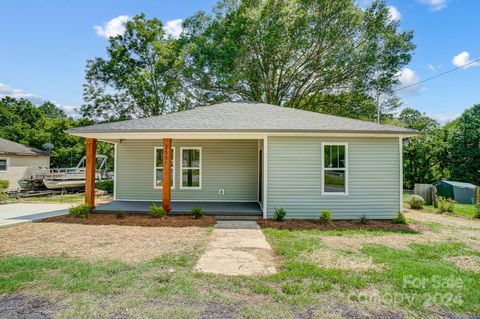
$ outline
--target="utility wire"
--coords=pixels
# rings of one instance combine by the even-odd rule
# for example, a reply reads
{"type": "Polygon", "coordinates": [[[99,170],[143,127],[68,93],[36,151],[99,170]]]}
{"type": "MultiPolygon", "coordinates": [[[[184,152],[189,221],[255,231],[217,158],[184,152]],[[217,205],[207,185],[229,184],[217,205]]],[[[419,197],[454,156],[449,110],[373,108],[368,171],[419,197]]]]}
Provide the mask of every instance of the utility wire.
{"type": "Polygon", "coordinates": [[[395,92],[399,91],[415,86],[428,81],[434,79],[452,72],[470,65],[480,61],[480,58],[477,59],[472,61],[471,61],[465,64],[436,75],[418,82],[405,86],[395,90],[393,91],[395,92]]]}

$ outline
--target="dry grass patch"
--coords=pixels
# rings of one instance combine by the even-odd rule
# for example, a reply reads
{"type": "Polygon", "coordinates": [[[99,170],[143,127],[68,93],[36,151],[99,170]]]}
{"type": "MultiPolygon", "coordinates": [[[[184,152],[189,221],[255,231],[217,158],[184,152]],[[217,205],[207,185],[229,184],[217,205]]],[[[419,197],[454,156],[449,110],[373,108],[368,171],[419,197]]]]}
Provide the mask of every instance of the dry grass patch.
{"type": "Polygon", "coordinates": [[[439,223],[443,225],[454,227],[459,227],[480,229],[480,220],[470,219],[461,216],[453,215],[444,215],[436,213],[432,213],[425,211],[419,211],[408,209],[403,209],[407,217],[415,220],[421,222],[432,222],[439,223]]]}
{"type": "Polygon", "coordinates": [[[350,255],[343,255],[333,250],[329,249],[330,250],[320,250],[307,254],[303,256],[306,260],[310,261],[321,267],[326,268],[340,269],[356,271],[379,270],[383,270],[385,266],[378,264],[374,264],[371,257],[365,257],[352,254],[350,255]]]}
{"type": "Polygon", "coordinates": [[[28,223],[0,230],[0,256],[7,256],[18,255],[23,256],[50,257],[64,255],[93,261],[102,260],[119,260],[130,263],[150,260],[162,255],[170,253],[180,254],[206,245],[208,234],[205,229],[196,227],[170,228],[143,227],[108,225],[88,225],[49,223],[28,223]]]}
{"type": "Polygon", "coordinates": [[[477,272],[480,272],[480,258],[477,256],[454,256],[456,257],[451,257],[447,258],[447,260],[452,261],[457,267],[461,269],[466,270],[477,272]]]}

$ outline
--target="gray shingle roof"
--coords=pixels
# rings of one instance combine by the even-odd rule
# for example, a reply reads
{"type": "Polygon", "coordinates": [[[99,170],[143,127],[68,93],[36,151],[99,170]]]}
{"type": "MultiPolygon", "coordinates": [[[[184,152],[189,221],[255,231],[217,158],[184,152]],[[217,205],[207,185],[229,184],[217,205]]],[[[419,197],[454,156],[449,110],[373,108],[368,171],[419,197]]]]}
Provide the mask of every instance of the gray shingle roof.
{"type": "Polygon", "coordinates": [[[269,132],[324,132],[369,133],[414,134],[418,131],[398,127],[378,124],[373,122],[357,120],[307,111],[254,102],[228,102],[209,106],[199,107],[191,110],[146,118],[74,128],[66,131],[70,133],[95,133],[118,132],[160,132],[164,131],[173,132],[269,132]]]}
{"type": "Polygon", "coordinates": [[[1,138],[0,139],[0,154],[24,155],[38,156],[41,155],[48,155],[43,151],[33,148],[25,146],[25,145],[14,142],[1,138]]]}

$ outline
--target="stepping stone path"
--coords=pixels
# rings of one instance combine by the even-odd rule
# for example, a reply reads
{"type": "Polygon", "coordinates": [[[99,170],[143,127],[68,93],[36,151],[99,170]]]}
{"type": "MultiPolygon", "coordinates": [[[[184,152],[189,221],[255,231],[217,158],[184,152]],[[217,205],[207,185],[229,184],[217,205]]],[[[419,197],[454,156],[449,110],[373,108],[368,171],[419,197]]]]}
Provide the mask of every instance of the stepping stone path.
{"type": "Polygon", "coordinates": [[[213,239],[208,245],[195,268],[195,271],[209,273],[228,275],[266,275],[275,273],[275,257],[272,248],[266,240],[256,221],[218,221],[213,232],[213,239]]]}

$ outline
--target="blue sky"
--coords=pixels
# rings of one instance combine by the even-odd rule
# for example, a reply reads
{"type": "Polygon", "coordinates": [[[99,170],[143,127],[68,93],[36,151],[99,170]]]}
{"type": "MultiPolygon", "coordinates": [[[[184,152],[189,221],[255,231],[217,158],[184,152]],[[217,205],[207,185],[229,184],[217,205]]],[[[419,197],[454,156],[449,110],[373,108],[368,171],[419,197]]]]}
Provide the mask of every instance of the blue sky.
{"type": "MultiPolygon", "coordinates": [[[[171,33],[178,32],[179,21],[199,10],[209,10],[216,1],[182,0],[173,1],[135,0],[101,0],[66,1],[62,0],[2,0],[2,18],[0,22],[0,94],[29,98],[34,101],[49,100],[56,102],[72,114],[74,108],[82,105],[82,85],[84,81],[85,60],[104,54],[107,42],[105,36],[119,31],[122,19],[144,12],[149,17],[156,17],[169,24],[171,33]]],[[[474,0],[388,0],[393,17],[400,20],[402,30],[412,29],[415,33],[414,41],[417,46],[411,62],[402,73],[401,79],[404,84],[414,83],[480,57],[480,25],[478,21],[480,1],[474,0]]],[[[448,121],[476,103],[480,103],[480,63],[403,91],[400,95],[406,106],[414,107],[442,121],[448,121]]],[[[370,0],[358,0],[363,3],[370,0]]]]}

